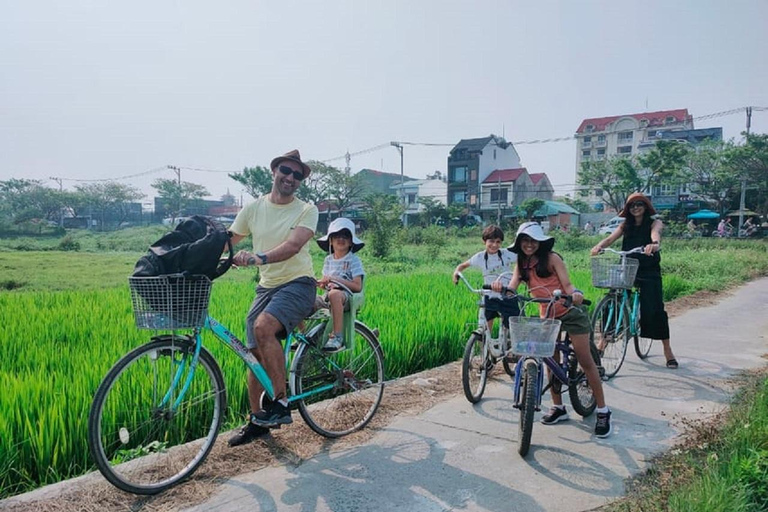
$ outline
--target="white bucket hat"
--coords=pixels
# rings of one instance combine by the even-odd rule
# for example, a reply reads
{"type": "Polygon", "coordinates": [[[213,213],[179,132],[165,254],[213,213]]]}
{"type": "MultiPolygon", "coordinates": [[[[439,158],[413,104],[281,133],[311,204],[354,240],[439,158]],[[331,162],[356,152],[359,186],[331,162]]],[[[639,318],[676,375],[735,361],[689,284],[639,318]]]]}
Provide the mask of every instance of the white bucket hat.
{"type": "Polygon", "coordinates": [[[329,237],[346,229],[351,234],[352,240],[352,246],[351,251],[356,252],[363,248],[365,244],[363,241],[356,237],[354,223],[348,218],[339,217],[339,218],[333,220],[327,230],[327,234],[317,240],[317,243],[323,251],[328,252],[330,248],[329,237]]]}
{"type": "Polygon", "coordinates": [[[549,251],[553,248],[555,242],[554,238],[545,234],[540,224],[536,222],[526,222],[521,224],[517,231],[514,244],[508,247],[509,250],[518,254],[522,252],[520,245],[520,236],[525,235],[539,242],[544,250],[549,251]]]}

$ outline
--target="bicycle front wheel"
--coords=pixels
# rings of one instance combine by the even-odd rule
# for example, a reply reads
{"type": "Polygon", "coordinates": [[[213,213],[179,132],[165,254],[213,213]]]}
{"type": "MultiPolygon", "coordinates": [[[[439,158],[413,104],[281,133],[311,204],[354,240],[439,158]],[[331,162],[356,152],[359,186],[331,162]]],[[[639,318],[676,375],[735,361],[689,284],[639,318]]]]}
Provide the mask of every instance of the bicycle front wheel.
{"type": "Polygon", "coordinates": [[[634,345],[637,356],[642,360],[648,357],[654,339],[640,336],[640,310],[638,308],[634,326],[634,345]]]}
{"type": "Polygon", "coordinates": [[[196,368],[191,368],[196,342],[188,337],[163,336],[130,352],[116,363],[99,386],[90,410],[88,425],[88,446],[99,470],[110,483],[127,492],[145,495],[156,494],[175,485],[192,474],[208,455],[216,439],[226,408],[226,393],[221,371],[210,353],[202,347],[196,368]],[[188,387],[184,390],[189,372],[193,372],[188,387]]]}
{"type": "MultiPolygon", "coordinates": [[[[577,413],[583,417],[587,417],[593,413],[596,407],[596,400],[592,389],[588,383],[586,376],[582,368],[578,363],[575,353],[571,352],[569,356],[569,385],[568,390],[572,406],[577,413]]],[[[590,352],[595,365],[599,368],[601,364],[601,358],[595,346],[590,343],[590,352]]]]}
{"type": "Polygon", "coordinates": [[[298,406],[300,415],[313,431],[326,437],[334,438],[346,435],[362,428],[372,419],[382,399],[384,387],[384,357],[378,341],[372,332],[360,322],[356,322],[354,348],[332,353],[323,352],[321,348],[306,344],[299,349],[292,373],[293,395],[299,397],[298,406]]]}
{"type": "Polygon", "coordinates": [[[611,294],[602,299],[595,310],[592,317],[592,331],[593,343],[598,350],[606,378],[611,378],[617,374],[624,361],[629,340],[629,312],[626,307],[622,308],[621,300],[615,295],[611,294]],[[622,317],[620,322],[618,316],[622,317]]]}
{"type": "Polygon", "coordinates": [[[520,413],[518,428],[518,453],[525,458],[529,450],[532,434],[534,414],[537,402],[537,386],[539,370],[538,364],[534,359],[530,359],[525,362],[523,372],[521,386],[522,390],[521,401],[519,409],[520,413]]]}
{"type": "Polygon", "coordinates": [[[462,364],[462,383],[465,396],[470,403],[478,403],[483,396],[486,385],[489,368],[488,353],[483,336],[477,332],[473,332],[470,336],[466,344],[462,364]]]}

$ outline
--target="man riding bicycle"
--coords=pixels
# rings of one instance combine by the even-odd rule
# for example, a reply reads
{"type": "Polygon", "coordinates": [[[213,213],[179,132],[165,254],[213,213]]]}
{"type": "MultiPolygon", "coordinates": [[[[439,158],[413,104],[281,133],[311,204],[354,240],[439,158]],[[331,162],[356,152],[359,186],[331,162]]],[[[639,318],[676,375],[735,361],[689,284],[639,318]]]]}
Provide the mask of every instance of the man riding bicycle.
{"type": "Polygon", "coordinates": [[[258,265],[261,269],[255,298],[246,319],[247,346],[265,369],[274,386],[275,400],[262,409],[261,399],[264,389],[251,371],[247,381],[250,408],[249,421],[229,441],[229,446],[242,445],[268,433],[269,429],[293,422],[286,398],[285,358],[279,338],[287,335],[312,311],[316,294],[316,284],[308,245],[317,227],[318,209],[313,205],[300,200],[294,195],[303,180],[309,176],[311,169],[302,161],[298,149],[272,159],[271,166],[273,181],[271,193],[258,198],[240,211],[231,227],[233,245],[251,234],[254,252],[240,251],[234,257],[235,266],[258,265]]]}

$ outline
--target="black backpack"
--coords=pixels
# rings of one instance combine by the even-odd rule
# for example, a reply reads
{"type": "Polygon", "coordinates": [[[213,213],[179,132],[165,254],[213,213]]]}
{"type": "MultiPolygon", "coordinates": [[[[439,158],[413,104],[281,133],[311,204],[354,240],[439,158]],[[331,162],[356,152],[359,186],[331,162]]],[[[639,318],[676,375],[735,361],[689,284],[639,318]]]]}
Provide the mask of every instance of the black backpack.
{"type": "Polygon", "coordinates": [[[139,259],[134,268],[133,277],[150,277],[175,274],[204,275],[212,280],[222,275],[230,268],[233,258],[233,249],[231,241],[231,235],[222,224],[204,216],[194,215],[182,221],[173,231],[168,233],[151,245],[146,255],[139,259]],[[226,247],[229,253],[225,260],[220,260],[226,247]]]}

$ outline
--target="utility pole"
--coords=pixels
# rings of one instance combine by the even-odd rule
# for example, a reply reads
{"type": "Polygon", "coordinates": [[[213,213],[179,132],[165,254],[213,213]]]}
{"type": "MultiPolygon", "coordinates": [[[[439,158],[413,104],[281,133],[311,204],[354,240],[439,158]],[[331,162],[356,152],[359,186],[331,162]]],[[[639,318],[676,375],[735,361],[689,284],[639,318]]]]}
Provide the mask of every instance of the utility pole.
{"type": "Polygon", "coordinates": [[[402,144],[398,142],[392,141],[390,144],[398,150],[400,154],[401,185],[400,193],[403,197],[403,201],[404,211],[403,215],[404,219],[404,225],[407,226],[407,214],[405,210],[407,209],[407,198],[404,191],[404,176],[403,153],[403,148],[402,144]]]}
{"type": "Polygon", "coordinates": [[[178,166],[167,165],[167,168],[175,172],[177,176],[178,194],[178,199],[177,204],[173,206],[175,210],[172,214],[172,223],[175,223],[176,216],[181,214],[182,195],[181,178],[181,170],[178,166]]]}
{"type": "MultiPolygon", "coordinates": [[[[741,186],[740,203],[739,210],[739,219],[737,229],[737,236],[741,236],[741,228],[743,224],[743,220],[745,208],[746,176],[742,175],[741,186]]],[[[746,134],[749,135],[751,126],[752,107],[746,107],[746,134]]]]}
{"type": "MultiPolygon", "coordinates": [[[[54,181],[56,181],[59,185],[59,191],[63,193],[63,178],[57,177],[50,177],[48,178],[54,181]]],[[[64,207],[60,208],[60,222],[59,224],[62,229],[63,227],[63,208],[64,207]]]]}
{"type": "Polygon", "coordinates": [[[501,175],[500,173],[498,177],[497,194],[497,221],[496,225],[500,227],[501,225],[501,175]]]}

